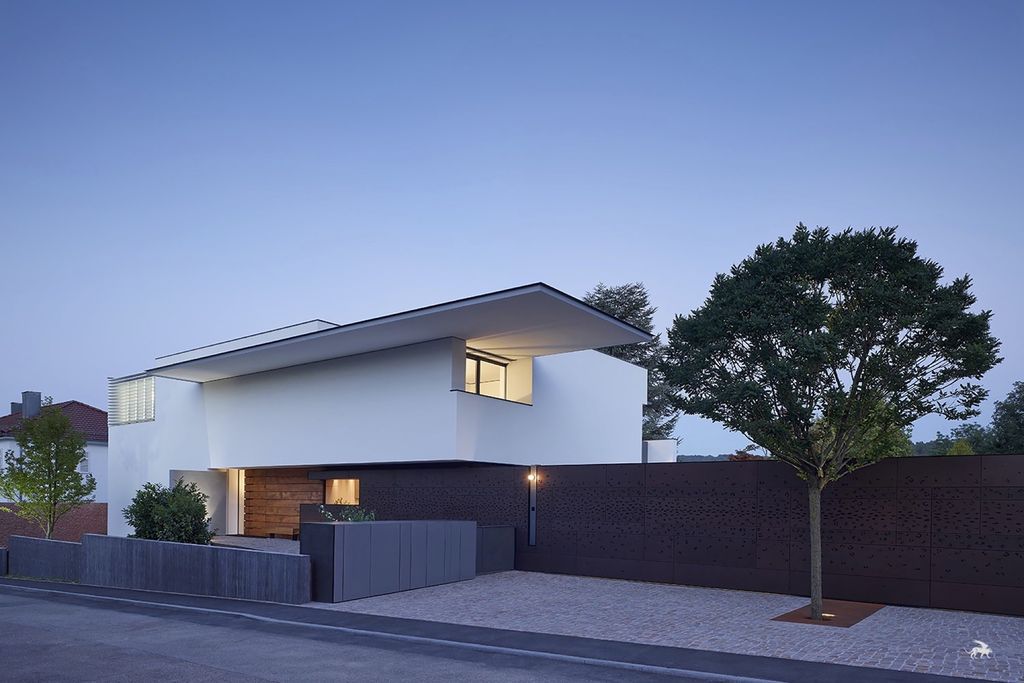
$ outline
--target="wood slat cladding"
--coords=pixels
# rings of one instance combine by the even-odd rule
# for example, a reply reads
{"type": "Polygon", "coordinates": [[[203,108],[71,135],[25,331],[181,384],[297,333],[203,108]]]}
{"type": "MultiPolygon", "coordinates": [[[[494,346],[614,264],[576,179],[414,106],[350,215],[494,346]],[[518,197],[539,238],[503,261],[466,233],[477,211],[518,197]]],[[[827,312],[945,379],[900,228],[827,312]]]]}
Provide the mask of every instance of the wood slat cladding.
{"type": "Polygon", "coordinates": [[[291,468],[287,469],[245,469],[245,535],[266,536],[273,534],[292,534],[299,529],[299,506],[304,503],[323,503],[323,482],[308,479],[308,469],[291,468]]]}

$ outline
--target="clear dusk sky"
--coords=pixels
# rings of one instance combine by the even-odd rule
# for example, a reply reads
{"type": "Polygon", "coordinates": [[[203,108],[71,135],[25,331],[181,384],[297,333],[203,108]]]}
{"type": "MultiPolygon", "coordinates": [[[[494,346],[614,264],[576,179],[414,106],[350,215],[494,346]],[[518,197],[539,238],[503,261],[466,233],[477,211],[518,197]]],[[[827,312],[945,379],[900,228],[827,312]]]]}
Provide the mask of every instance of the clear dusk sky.
{"type": "MultiPolygon", "coordinates": [[[[658,306],[658,329],[702,303],[713,276],[800,222],[837,228],[897,224],[952,275],[972,274],[980,306],[991,309],[1006,360],[984,379],[996,399],[1024,376],[1024,93],[1024,1],[688,2],[46,2],[1,0],[0,10],[0,402],[14,401],[25,388],[105,407],[105,378],[145,369],[159,355],[315,317],[346,322],[539,280],[580,296],[598,282],[644,281],[658,306]]],[[[745,445],[743,437],[686,416],[678,429],[683,453],[721,453],[745,445]]],[[[946,423],[930,417],[917,424],[915,438],[929,438],[946,423]]]]}

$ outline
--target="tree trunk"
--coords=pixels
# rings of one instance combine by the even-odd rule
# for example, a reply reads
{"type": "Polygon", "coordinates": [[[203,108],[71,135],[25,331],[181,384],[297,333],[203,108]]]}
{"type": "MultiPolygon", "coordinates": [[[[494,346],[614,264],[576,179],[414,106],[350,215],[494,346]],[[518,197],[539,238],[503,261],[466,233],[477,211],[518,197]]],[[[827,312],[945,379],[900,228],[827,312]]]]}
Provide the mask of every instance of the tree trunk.
{"type": "Polygon", "coordinates": [[[822,620],[822,585],[821,562],[821,486],[818,480],[808,480],[808,485],[810,529],[810,578],[811,618],[815,620],[822,620]]]}

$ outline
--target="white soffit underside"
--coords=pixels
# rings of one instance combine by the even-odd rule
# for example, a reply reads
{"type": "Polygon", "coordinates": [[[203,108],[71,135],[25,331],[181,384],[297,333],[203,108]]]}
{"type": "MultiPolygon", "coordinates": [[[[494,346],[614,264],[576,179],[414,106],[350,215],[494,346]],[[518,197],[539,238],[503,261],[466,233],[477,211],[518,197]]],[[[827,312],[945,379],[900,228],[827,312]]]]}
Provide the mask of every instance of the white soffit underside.
{"type": "Polygon", "coordinates": [[[276,369],[451,337],[466,340],[468,346],[512,359],[539,356],[646,341],[651,336],[546,285],[536,284],[337,327],[323,321],[315,321],[159,358],[161,365],[148,371],[152,375],[202,382],[276,369]]]}

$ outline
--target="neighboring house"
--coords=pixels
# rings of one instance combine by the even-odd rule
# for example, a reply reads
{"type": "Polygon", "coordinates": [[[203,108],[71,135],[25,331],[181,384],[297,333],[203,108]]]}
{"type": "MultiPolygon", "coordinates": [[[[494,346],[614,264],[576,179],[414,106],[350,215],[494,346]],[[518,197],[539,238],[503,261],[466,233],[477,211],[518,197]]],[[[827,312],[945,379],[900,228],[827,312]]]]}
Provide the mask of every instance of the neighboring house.
{"type": "MultiPolygon", "coordinates": [[[[53,407],[59,409],[68,417],[73,428],[85,437],[86,443],[86,458],[78,470],[84,474],[92,473],[98,484],[94,493],[95,502],[107,502],[108,415],[105,411],[78,401],[71,400],[53,404],[53,407]]],[[[8,451],[19,451],[15,438],[15,432],[23,419],[36,416],[43,409],[41,392],[26,391],[22,393],[22,401],[10,403],[10,414],[0,417],[0,456],[8,451]]]]}
{"type": "Polygon", "coordinates": [[[344,325],[316,320],[157,358],[157,366],[138,374],[110,380],[109,534],[131,533],[120,512],[145,482],[168,483],[180,476],[198,483],[211,497],[209,507],[214,527],[222,533],[264,534],[298,527],[299,502],[358,502],[358,479],[330,479],[326,473],[337,466],[430,463],[537,465],[642,462],[642,408],[646,398],[646,371],[593,349],[650,340],[651,335],[544,284],[538,283],[344,325]],[[271,492],[263,482],[270,476],[286,482],[271,492]]]}

